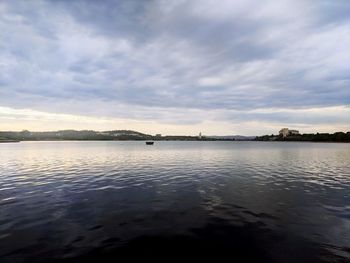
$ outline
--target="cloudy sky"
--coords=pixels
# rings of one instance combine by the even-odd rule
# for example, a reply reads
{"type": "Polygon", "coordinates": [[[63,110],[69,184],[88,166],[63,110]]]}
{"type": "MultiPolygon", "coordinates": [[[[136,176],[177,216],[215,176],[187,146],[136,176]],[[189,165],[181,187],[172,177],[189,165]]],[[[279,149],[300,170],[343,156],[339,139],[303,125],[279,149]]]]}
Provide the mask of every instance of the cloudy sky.
{"type": "Polygon", "coordinates": [[[198,134],[225,135],[232,134],[255,135],[276,133],[282,126],[298,129],[302,132],[329,132],[350,130],[350,1],[344,0],[190,0],[42,1],[26,1],[2,0],[0,4],[0,130],[18,130],[93,129],[98,130],[121,129],[133,129],[147,133],[178,134],[198,134]]]}

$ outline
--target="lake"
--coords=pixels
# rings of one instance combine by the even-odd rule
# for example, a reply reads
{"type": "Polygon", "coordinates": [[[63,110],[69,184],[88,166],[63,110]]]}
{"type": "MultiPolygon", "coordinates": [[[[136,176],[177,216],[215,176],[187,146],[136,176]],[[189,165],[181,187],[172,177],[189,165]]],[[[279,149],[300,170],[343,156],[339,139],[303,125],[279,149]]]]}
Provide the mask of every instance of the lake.
{"type": "Polygon", "coordinates": [[[164,260],[207,259],[221,261],[228,257],[233,262],[350,262],[350,144],[335,143],[265,142],[188,142],[158,141],[152,146],[147,146],[141,141],[63,141],[59,142],[28,142],[0,144],[0,262],[90,262],[139,258],[148,258],[164,260]]]}

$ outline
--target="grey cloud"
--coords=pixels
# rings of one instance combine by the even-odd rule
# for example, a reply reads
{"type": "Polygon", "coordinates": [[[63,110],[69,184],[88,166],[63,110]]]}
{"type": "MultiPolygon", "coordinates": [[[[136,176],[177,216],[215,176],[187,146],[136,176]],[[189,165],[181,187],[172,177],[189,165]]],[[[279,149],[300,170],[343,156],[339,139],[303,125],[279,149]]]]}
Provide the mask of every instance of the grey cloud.
{"type": "Polygon", "coordinates": [[[350,6],[349,1],[345,0],[339,0],[335,1],[323,0],[318,1],[312,0],[314,1],[310,1],[313,3],[314,7],[317,11],[318,17],[319,22],[326,24],[331,24],[335,23],[348,22],[350,21],[350,6]]]}
{"type": "MultiPolygon", "coordinates": [[[[200,113],[193,118],[176,113],[196,110],[206,112],[220,110],[224,120],[233,119],[232,110],[245,111],[268,108],[292,109],[346,105],[350,105],[349,72],[348,66],[350,38],[346,30],[350,25],[348,12],[350,5],[347,1],[332,2],[326,1],[283,1],[293,8],[287,13],[274,1],[267,1],[265,5],[258,1],[230,1],[223,1],[212,10],[214,1],[181,1],[176,4],[167,4],[168,1],[82,1],[36,1],[30,4],[22,1],[4,1],[0,10],[3,14],[0,19],[0,70],[0,105],[12,107],[28,107],[45,111],[84,114],[153,119],[183,123],[195,123],[204,117],[200,113]],[[131,110],[120,109],[115,105],[127,105],[131,110]],[[93,109],[90,105],[98,105],[104,109],[93,109]],[[65,107],[66,102],[80,106],[65,107]],[[166,118],[159,110],[174,118],[166,118]],[[133,114],[137,107],[144,109],[133,114]]],[[[241,119],[280,121],[287,118],[280,114],[240,114],[241,119]]],[[[322,118],[308,119],[295,113],[288,118],[294,122],[322,122],[322,118]]]]}
{"type": "Polygon", "coordinates": [[[111,36],[125,37],[132,38],[138,41],[140,41],[148,38],[150,30],[148,26],[144,21],[143,17],[148,5],[149,5],[154,1],[144,0],[141,1],[137,0],[123,0],[119,1],[109,0],[102,1],[84,0],[79,0],[75,1],[51,1],[52,5],[56,8],[68,13],[78,22],[93,28],[96,34],[101,34],[111,36]]]}

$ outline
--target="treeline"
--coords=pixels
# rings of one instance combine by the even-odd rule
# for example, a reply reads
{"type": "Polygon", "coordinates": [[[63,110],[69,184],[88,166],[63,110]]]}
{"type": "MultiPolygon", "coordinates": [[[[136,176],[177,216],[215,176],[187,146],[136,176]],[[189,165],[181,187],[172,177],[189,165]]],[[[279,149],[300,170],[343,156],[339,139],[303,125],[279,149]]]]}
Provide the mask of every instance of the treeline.
{"type": "Polygon", "coordinates": [[[291,135],[284,138],[280,135],[269,135],[259,136],[254,140],[261,141],[301,141],[322,142],[350,142],[350,132],[337,132],[332,134],[328,133],[305,134],[295,135],[291,135]]]}
{"type": "Polygon", "coordinates": [[[0,140],[8,140],[31,141],[54,140],[145,140],[150,138],[153,136],[133,131],[122,130],[114,131],[99,132],[91,130],[84,130],[80,131],[72,130],[66,130],[47,132],[32,132],[26,130],[19,132],[0,132],[0,140]]]}

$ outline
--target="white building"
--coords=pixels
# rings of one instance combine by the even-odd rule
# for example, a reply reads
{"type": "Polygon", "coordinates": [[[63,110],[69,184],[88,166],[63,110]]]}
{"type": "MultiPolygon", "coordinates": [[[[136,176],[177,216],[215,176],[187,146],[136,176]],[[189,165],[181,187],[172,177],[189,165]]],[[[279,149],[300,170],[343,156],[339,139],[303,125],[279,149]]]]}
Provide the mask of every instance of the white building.
{"type": "Polygon", "coordinates": [[[283,138],[287,137],[289,134],[289,129],[287,128],[283,128],[279,131],[279,135],[282,135],[283,138]]]}
{"type": "Polygon", "coordinates": [[[287,128],[283,128],[279,131],[279,135],[280,135],[284,138],[291,135],[299,135],[299,131],[297,130],[290,130],[287,128]]]}

